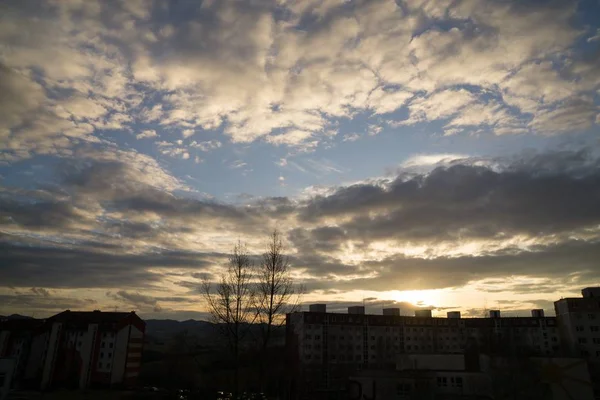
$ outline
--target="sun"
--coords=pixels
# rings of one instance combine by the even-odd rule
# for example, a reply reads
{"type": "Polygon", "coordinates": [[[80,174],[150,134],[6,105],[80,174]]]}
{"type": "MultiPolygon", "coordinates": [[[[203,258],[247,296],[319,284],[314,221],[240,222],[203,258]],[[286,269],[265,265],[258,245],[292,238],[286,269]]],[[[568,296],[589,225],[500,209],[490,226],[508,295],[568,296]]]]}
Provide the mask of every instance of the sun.
{"type": "Polygon", "coordinates": [[[389,292],[389,298],[397,302],[407,302],[419,306],[436,306],[440,304],[440,294],[438,290],[411,290],[409,291],[393,291],[389,292]]]}

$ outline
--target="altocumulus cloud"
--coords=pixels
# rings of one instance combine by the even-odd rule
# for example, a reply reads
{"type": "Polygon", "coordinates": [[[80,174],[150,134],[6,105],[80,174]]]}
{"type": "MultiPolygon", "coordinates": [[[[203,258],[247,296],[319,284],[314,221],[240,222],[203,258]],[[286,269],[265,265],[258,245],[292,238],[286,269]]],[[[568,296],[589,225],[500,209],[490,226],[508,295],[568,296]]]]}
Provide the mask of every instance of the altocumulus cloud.
{"type": "MultiPolygon", "coordinates": [[[[356,111],[388,116],[391,124],[410,125],[420,122],[442,121],[448,131],[486,128],[497,133],[531,132],[544,135],[589,129],[594,123],[598,109],[593,97],[600,79],[598,64],[574,51],[573,44],[587,33],[592,44],[594,34],[572,25],[578,9],[578,2],[492,1],[336,1],[310,0],[299,2],[259,1],[206,1],[182,4],[163,1],[94,1],[17,2],[2,2],[0,40],[7,48],[0,58],[2,120],[0,127],[4,160],[24,159],[36,154],[68,154],[79,145],[99,142],[97,131],[116,130],[133,133],[138,138],[153,138],[157,130],[138,126],[148,122],[187,138],[195,131],[221,128],[233,142],[251,142],[261,138],[272,144],[311,149],[327,141],[336,118],[351,118],[356,111]],[[390,113],[404,107],[409,111],[408,119],[390,113]]],[[[191,159],[184,147],[164,154],[191,159]]]]}

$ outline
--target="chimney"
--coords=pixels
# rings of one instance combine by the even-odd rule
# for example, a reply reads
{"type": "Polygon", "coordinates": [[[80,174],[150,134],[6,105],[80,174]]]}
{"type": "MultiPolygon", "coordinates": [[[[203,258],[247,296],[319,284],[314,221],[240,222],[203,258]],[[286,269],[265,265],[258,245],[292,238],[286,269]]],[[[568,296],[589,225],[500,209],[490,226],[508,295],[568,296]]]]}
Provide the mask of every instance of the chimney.
{"type": "Polygon", "coordinates": [[[365,307],[363,306],[350,306],[352,307],[348,307],[348,314],[357,314],[364,315],[365,313],[365,307]]]}
{"type": "Polygon", "coordinates": [[[309,312],[313,312],[326,313],[326,304],[310,304],[309,307],[309,312]]]}
{"type": "Polygon", "coordinates": [[[430,318],[432,318],[432,311],[430,310],[415,310],[415,317],[430,318]]]}
{"type": "Polygon", "coordinates": [[[399,316],[400,314],[400,308],[384,308],[383,311],[383,315],[392,316],[399,316]]]}
{"type": "Polygon", "coordinates": [[[490,310],[489,313],[489,317],[492,318],[501,318],[501,315],[500,310],[490,310]]]}
{"type": "Polygon", "coordinates": [[[545,317],[544,316],[544,310],[542,309],[534,309],[530,311],[532,312],[531,313],[532,317],[539,318],[545,317]]]}
{"type": "Polygon", "coordinates": [[[459,311],[451,311],[447,312],[447,318],[452,319],[460,319],[461,317],[461,312],[459,311]]]}

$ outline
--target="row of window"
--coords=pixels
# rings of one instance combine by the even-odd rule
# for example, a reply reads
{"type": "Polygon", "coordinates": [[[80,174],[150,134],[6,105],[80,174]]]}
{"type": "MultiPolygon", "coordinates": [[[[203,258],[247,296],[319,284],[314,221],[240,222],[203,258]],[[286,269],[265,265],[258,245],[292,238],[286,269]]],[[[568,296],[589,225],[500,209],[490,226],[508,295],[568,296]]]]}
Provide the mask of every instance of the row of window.
{"type": "MultiPolygon", "coordinates": [[[[588,342],[587,338],[583,337],[579,337],[578,339],[578,343],[581,344],[587,344],[588,342]]],[[[592,338],[592,343],[595,344],[600,344],[600,338],[592,338]]]]}
{"type": "MultiPolygon", "coordinates": [[[[591,332],[600,332],[600,327],[598,326],[591,326],[589,327],[591,332]]],[[[578,326],[576,326],[575,329],[578,332],[583,332],[585,331],[585,327],[580,325],[578,326]]]]}
{"type": "Polygon", "coordinates": [[[104,369],[102,368],[110,369],[111,365],[111,363],[110,362],[105,364],[101,363],[103,362],[98,362],[98,369],[104,369]]]}
{"type": "Polygon", "coordinates": [[[437,377],[437,386],[440,387],[449,387],[447,386],[461,388],[463,387],[463,378],[461,377],[437,377]]]}

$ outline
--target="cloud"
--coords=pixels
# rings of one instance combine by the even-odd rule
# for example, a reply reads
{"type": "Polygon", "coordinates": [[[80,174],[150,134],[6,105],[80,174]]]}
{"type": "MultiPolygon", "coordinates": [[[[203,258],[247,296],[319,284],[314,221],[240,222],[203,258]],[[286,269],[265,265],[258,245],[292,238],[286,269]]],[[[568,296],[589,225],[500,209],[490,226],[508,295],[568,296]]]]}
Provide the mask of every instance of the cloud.
{"type": "MultiPolygon", "coordinates": [[[[84,141],[98,141],[102,130],[138,130],[135,123],[150,123],[180,132],[186,139],[199,130],[220,130],[236,144],[263,139],[270,144],[310,150],[326,143],[332,122],[363,114],[388,116],[394,122],[406,125],[452,118],[446,129],[486,127],[499,134],[532,132],[546,135],[553,119],[572,112],[574,99],[591,94],[600,83],[592,65],[574,44],[583,31],[571,23],[577,9],[575,2],[503,2],[466,0],[459,2],[398,2],[388,0],[322,3],[212,2],[190,6],[170,5],[168,16],[160,2],[143,2],[134,7],[127,2],[90,1],[85,4],[68,0],[33,9],[14,1],[4,6],[0,39],[11,50],[0,56],[4,113],[0,129],[3,139],[4,160],[13,161],[39,154],[65,154],[84,141]],[[409,112],[408,120],[396,113],[405,107],[409,112]]],[[[588,123],[562,124],[553,134],[589,128],[588,123]]],[[[190,158],[188,149],[165,150],[166,155],[190,158]]]]}
{"type": "Polygon", "coordinates": [[[66,309],[90,309],[96,305],[96,301],[92,299],[88,299],[79,297],[68,297],[57,295],[50,295],[39,292],[39,288],[31,288],[38,291],[31,290],[31,293],[25,293],[17,291],[10,293],[0,293],[0,300],[4,307],[8,307],[19,310],[26,315],[39,318],[52,313],[63,311],[66,309]]]}
{"type": "Polygon", "coordinates": [[[519,235],[525,235],[533,237],[570,232],[576,229],[593,228],[600,220],[600,215],[593,204],[599,200],[593,188],[598,184],[600,177],[593,169],[599,161],[584,154],[570,154],[571,158],[558,154],[553,158],[544,158],[544,167],[541,158],[533,157],[522,165],[509,166],[499,169],[484,165],[470,165],[467,161],[439,167],[428,173],[411,177],[401,175],[394,180],[383,184],[360,184],[340,188],[332,194],[312,198],[300,212],[301,217],[309,221],[345,217],[340,225],[350,236],[366,240],[385,239],[409,240],[414,243],[433,241],[451,240],[458,242],[471,239],[502,240],[519,235]],[[569,172],[559,173],[560,166],[584,162],[589,161],[588,168],[573,175],[569,172]],[[531,164],[539,165],[540,169],[530,169],[531,164]],[[554,166],[551,170],[544,172],[543,168],[554,166]]]}
{"type": "Polygon", "coordinates": [[[430,121],[447,118],[457,113],[465,107],[475,102],[478,98],[473,94],[463,88],[458,90],[445,90],[437,92],[427,97],[421,97],[414,100],[409,104],[410,118],[406,121],[401,122],[404,124],[414,124],[421,121],[430,121]]]}
{"type": "Polygon", "coordinates": [[[444,163],[449,163],[453,161],[465,159],[470,157],[468,155],[460,154],[453,154],[443,153],[441,154],[421,154],[415,155],[410,157],[401,164],[402,168],[420,167],[424,167],[431,166],[444,163]]]}
{"type": "Polygon", "coordinates": [[[135,136],[137,137],[135,138],[140,139],[156,137],[158,136],[155,130],[145,130],[135,136]]]}
{"type": "Polygon", "coordinates": [[[350,134],[344,135],[343,140],[344,142],[349,141],[349,142],[353,142],[359,139],[360,137],[360,135],[356,133],[354,133],[350,134]]]}
{"type": "Polygon", "coordinates": [[[230,168],[235,169],[237,169],[245,167],[248,165],[247,163],[241,160],[237,160],[230,164],[230,168]]]}
{"type": "Polygon", "coordinates": [[[308,131],[296,130],[291,130],[287,132],[282,134],[267,137],[267,142],[277,145],[298,146],[302,144],[306,144],[307,141],[312,138],[312,132],[308,131]]]}
{"type": "Polygon", "coordinates": [[[590,128],[594,122],[595,117],[598,109],[590,98],[572,98],[565,102],[565,104],[560,108],[552,110],[548,110],[536,115],[530,124],[533,129],[544,134],[556,134],[575,131],[582,131],[590,128]]]}
{"type": "Polygon", "coordinates": [[[196,148],[202,151],[207,152],[211,151],[212,150],[220,148],[222,145],[221,141],[215,140],[209,140],[211,141],[198,142],[194,141],[189,144],[190,147],[196,148]]]}
{"type": "Polygon", "coordinates": [[[182,136],[185,138],[187,138],[195,134],[195,131],[192,129],[186,129],[182,131],[182,136]]]}
{"type": "Polygon", "coordinates": [[[588,38],[587,41],[589,43],[595,42],[600,40],[600,29],[598,29],[595,35],[588,38]]]}
{"type": "Polygon", "coordinates": [[[150,169],[146,159],[126,152],[114,155],[89,153],[94,156],[60,165],[55,173],[60,184],[24,190],[4,185],[1,193],[0,280],[6,287],[27,288],[27,296],[37,296],[36,304],[57,296],[60,290],[107,289],[115,296],[97,301],[111,307],[110,299],[118,305],[134,305],[147,312],[165,309],[171,303],[188,304],[184,298],[202,276],[217,276],[231,248],[231,232],[247,243],[254,254],[260,253],[270,226],[283,226],[293,268],[312,295],[334,288],[343,292],[358,290],[376,291],[430,289],[462,286],[471,281],[518,275],[558,280],[565,279],[564,265],[570,265],[569,278],[591,283],[600,280],[597,262],[600,242],[598,196],[600,161],[592,150],[564,151],[552,153],[526,153],[511,158],[485,159],[448,154],[412,156],[410,166],[431,165],[427,170],[411,170],[401,166],[395,177],[367,180],[359,184],[314,190],[308,198],[248,198],[238,206],[200,199],[150,169]],[[164,292],[164,287],[182,287],[164,292]]]}

